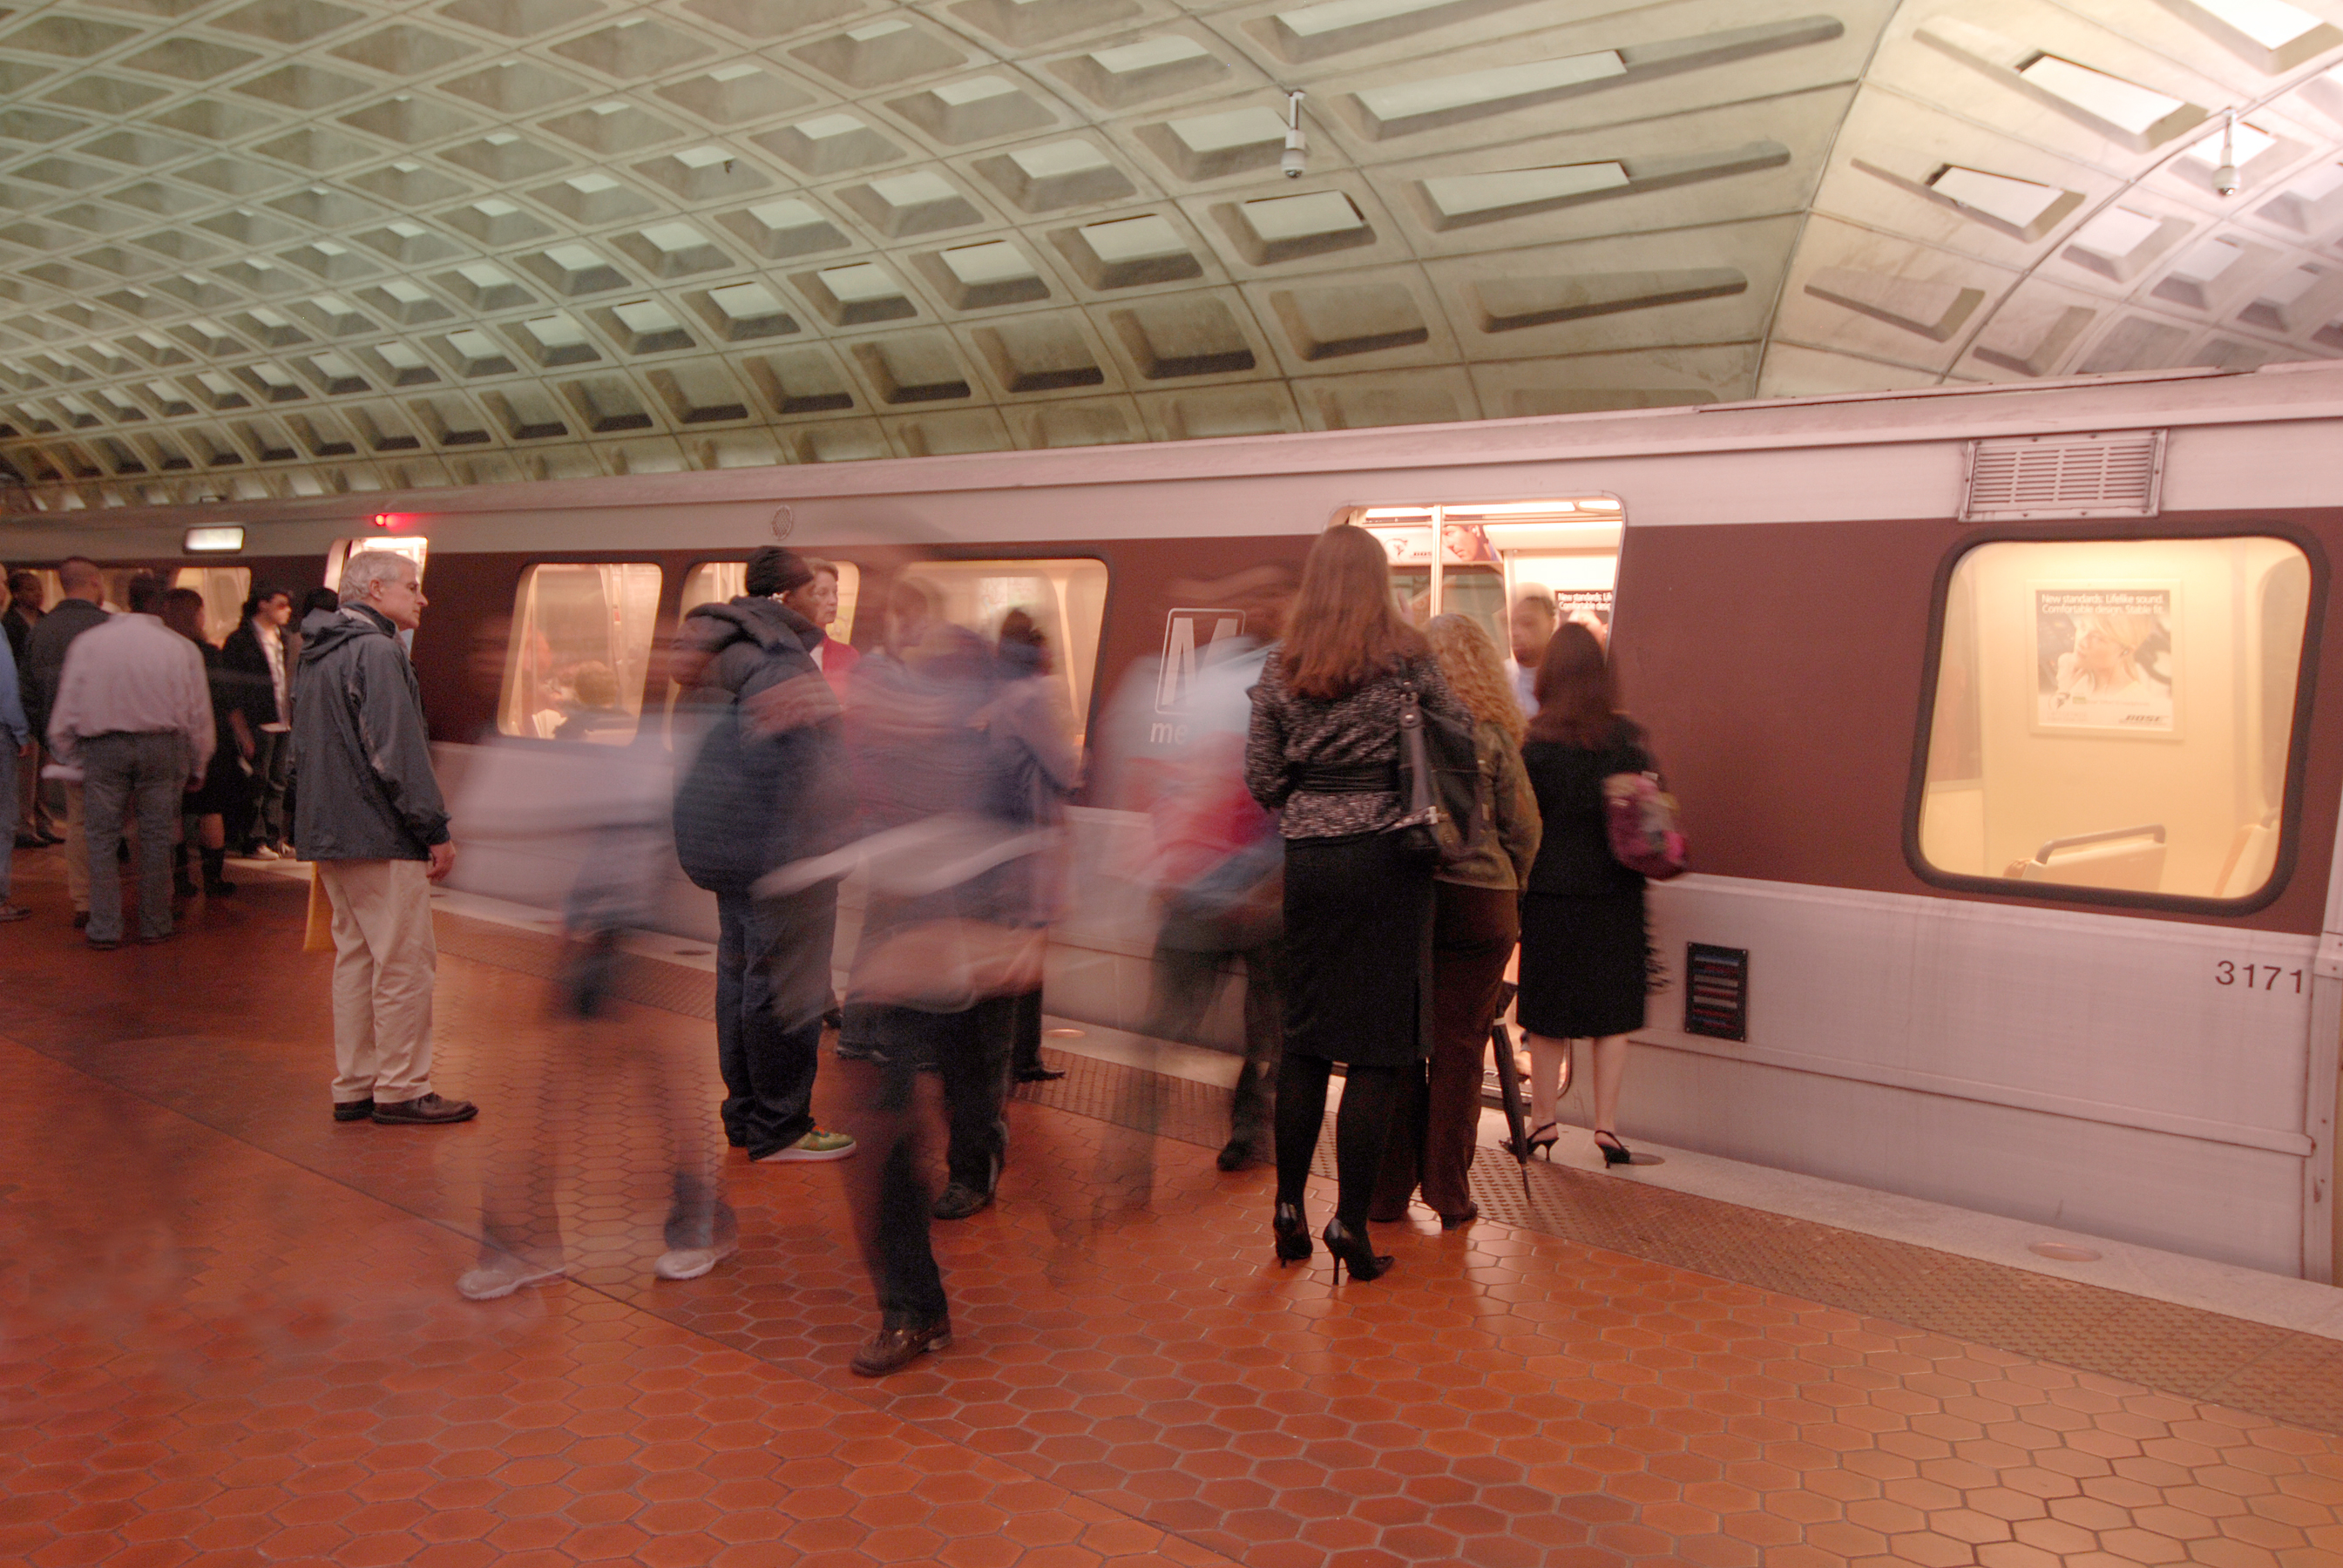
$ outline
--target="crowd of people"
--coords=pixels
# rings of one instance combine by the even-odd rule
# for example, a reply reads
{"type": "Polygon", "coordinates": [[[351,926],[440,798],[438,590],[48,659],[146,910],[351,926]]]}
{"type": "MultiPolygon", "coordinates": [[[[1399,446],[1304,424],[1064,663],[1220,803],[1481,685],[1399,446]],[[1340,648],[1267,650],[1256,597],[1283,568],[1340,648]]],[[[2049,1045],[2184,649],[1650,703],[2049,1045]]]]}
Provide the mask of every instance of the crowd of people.
{"type": "MultiPolygon", "coordinates": [[[[110,604],[106,575],[88,558],[68,558],[55,570],[59,597],[52,606],[42,576],[27,569],[6,574],[6,668],[0,688],[16,692],[15,706],[0,703],[0,725],[12,736],[5,806],[16,849],[64,845],[74,925],[96,949],[115,949],[126,940],[113,866],[130,859],[140,889],[137,941],[153,945],[170,937],[173,901],[234,894],[224,868],[230,850],[266,859],[290,855],[284,811],[290,787],[289,716],[298,637],[285,630],[293,610],[287,590],[255,591],[221,648],[208,641],[204,596],[151,573],[133,573],[119,586],[125,604],[110,604]]],[[[0,921],[25,918],[28,912],[4,899],[8,884],[0,879],[0,921]]]]}
{"type": "MultiPolygon", "coordinates": [[[[1642,1025],[1647,977],[1644,877],[1614,856],[1604,782],[1654,768],[1640,729],[1620,711],[1602,624],[1557,623],[1554,595],[1525,586],[1510,610],[1506,649],[1475,618],[1445,613],[1419,627],[1393,598],[1383,546],[1362,528],[1321,534],[1300,570],[1260,568],[1239,586],[1247,634],[1215,642],[1194,676],[1185,753],[1149,806],[1155,849],[1142,873],[1157,919],[1149,1033],[1194,1040],[1232,959],[1242,963],[1244,1050],[1221,1169],[1275,1163],[1272,1241],[1281,1265],[1327,1247],[1339,1276],[1371,1282],[1393,1266],[1369,1228],[1400,1219],[1418,1193],[1447,1230],[1469,1224],[1483,1066],[1516,959],[1538,1150],[1554,1146],[1573,1040],[1590,1040],[1594,1136],[1606,1163],[1631,1159],[1615,1124],[1628,1032],[1642,1025]],[[1422,722],[1469,738],[1475,816],[1452,853],[1426,854],[1422,813],[1406,789],[1404,729],[1422,722]],[[1334,1211],[1313,1241],[1306,1185],[1339,1065],[1334,1211]]],[[[1041,1057],[1042,960],[1070,879],[1064,813],[1083,776],[1048,632],[1021,608],[982,629],[956,623],[916,573],[894,578],[865,653],[835,639],[839,568],[773,546],[751,556],[740,596],[691,609],[670,653],[677,759],[628,787],[606,765],[572,792],[570,815],[593,843],[569,897],[567,1007],[609,1060],[659,1076],[653,1058],[597,1026],[621,931],[647,920],[659,879],[676,865],[717,901],[715,1056],[725,1092],[712,1126],[666,1086],[657,1097],[675,1186],[659,1276],[706,1274],[739,1244],[716,1161],[716,1130],[753,1163],[841,1162],[881,1321],[852,1368],[881,1376],[950,1342],[950,1304],[929,1231],[993,1204],[1008,1159],[1011,1085],[1061,1075],[1041,1057]],[[840,888],[853,878],[863,907],[850,952],[839,952],[840,888]],[[825,1038],[834,1042],[831,1127],[813,1115],[825,1038]],[[944,1128],[942,1191],[930,1190],[921,1129],[944,1128]]],[[[406,646],[427,604],[413,561],[377,550],[350,557],[337,597],[256,589],[222,648],[207,643],[202,595],[136,575],[116,614],[91,562],[64,562],[55,607],[27,574],[14,579],[0,709],[12,768],[33,771],[45,745],[61,812],[38,784],[0,779],[25,843],[64,842],[77,920],[94,949],[126,940],[118,844],[131,824],[139,942],[169,938],[174,898],[227,896],[227,852],[309,860],[334,955],[335,1121],[449,1126],[478,1113],[431,1087],[435,950],[429,893],[457,856],[406,646]]],[[[566,1271],[558,1234],[542,1234],[548,1167],[532,1151],[488,1180],[480,1261],[458,1282],[465,1296],[492,1300],[566,1271]]],[[[24,915],[0,870],[0,921],[24,915]]]]}

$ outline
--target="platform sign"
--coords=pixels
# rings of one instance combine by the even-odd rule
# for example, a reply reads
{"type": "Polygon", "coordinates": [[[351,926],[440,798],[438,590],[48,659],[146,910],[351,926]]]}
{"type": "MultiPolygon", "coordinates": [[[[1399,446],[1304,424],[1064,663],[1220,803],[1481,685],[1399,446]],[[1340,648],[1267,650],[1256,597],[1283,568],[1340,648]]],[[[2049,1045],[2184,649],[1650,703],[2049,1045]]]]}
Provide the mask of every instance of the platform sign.
{"type": "Polygon", "coordinates": [[[1683,1027],[1684,1033],[1746,1042],[1749,950],[1694,942],[1686,946],[1684,1010],[1683,1027]]]}
{"type": "Polygon", "coordinates": [[[1202,651],[1217,641],[1242,634],[1245,612],[1233,608],[1174,608],[1168,612],[1165,638],[1154,703],[1155,711],[1161,714],[1187,713],[1202,651]]]}

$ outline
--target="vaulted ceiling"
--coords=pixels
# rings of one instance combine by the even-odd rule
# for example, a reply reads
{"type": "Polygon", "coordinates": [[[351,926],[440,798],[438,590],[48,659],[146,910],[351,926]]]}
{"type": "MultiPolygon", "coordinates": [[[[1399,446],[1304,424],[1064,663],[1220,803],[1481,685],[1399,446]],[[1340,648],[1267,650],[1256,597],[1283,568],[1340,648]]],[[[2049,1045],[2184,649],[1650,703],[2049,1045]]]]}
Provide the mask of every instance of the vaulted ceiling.
{"type": "Polygon", "coordinates": [[[1694,0],[1619,6],[1560,0],[77,0],[0,12],[0,508],[74,510],[1413,423],[2343,355],[2343,0],[1694,0]],[[1289,91],[1300,89],[1307,171],[1281,176],[1289,91]],[[2213,188],[2231,112],[2239,194],[2213,188]]]}

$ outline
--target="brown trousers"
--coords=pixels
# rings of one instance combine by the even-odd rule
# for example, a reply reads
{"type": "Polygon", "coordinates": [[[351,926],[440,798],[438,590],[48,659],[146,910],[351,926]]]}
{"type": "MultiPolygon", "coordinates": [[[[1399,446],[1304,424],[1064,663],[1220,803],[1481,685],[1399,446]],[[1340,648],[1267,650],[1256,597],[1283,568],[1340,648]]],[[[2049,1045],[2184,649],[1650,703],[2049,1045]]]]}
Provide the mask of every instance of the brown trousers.
{"type": "Polygon", "coordinates": [[[1408,1103],[1388,1142],[1371,1213],[1377,1221],[1400,1219],[1419,1181],[1425,1202],[1443,1217],[1459,1217],[1474,1210],[1466,1180],[1476,1145],[1484,1062],[1506,964],[1519,937],[1518,893],[1436,882],[1433,940],[1433,1046],[1427,1071],[1413,1085],[1408,1103]]]}

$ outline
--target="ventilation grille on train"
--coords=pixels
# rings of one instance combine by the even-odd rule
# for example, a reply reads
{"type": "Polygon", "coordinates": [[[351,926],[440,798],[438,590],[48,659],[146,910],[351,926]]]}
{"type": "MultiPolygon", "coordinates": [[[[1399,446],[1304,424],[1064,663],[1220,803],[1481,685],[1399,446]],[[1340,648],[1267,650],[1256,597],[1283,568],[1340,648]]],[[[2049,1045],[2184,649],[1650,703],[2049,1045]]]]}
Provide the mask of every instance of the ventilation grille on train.
{"type": "Polygon", "coordinates": [[[1972,442],[1963,519],[1967,521],[2050,518],[2149,517],[2157,513],[2166,431],[2159,430],[1985,439],[1972,442]]]}

